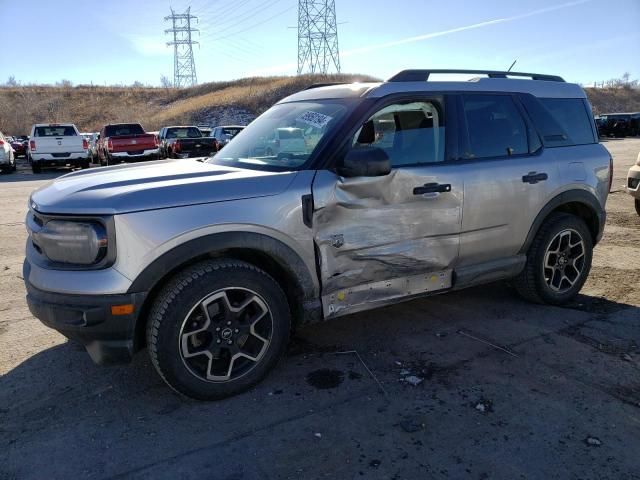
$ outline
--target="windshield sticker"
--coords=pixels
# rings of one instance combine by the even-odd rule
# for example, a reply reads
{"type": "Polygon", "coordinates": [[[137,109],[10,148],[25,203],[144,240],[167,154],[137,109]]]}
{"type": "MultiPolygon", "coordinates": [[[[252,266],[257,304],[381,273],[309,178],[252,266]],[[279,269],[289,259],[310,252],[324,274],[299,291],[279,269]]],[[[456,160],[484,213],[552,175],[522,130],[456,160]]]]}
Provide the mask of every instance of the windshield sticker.
{"type": "Polygon", "coordinates": [[[297,118],[297,121],[301,122],[320,129],[326,126],[333,118],[333,117],[316,112],[310,111],[305,111],[301,116],[297,118]]]}

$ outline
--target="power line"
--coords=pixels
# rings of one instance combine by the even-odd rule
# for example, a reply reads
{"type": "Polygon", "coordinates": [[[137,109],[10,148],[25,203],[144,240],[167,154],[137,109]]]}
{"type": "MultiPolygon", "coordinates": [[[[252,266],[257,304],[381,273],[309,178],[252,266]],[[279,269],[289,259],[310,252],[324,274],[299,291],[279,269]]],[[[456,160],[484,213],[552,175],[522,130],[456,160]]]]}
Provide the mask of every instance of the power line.
{"type": "Polygon", "coordinates": [[[245,28],[220,37],[216,37],[211,40],[216,41],[226,39],[245,32],[262,25],[280,16],[281,16],[295,8],[295,5],[294,5],[267,18],[257,23],[251,25],[245,28]]]}
{"type": "Polygon", "coordinates": [[[269,9],[274,6],[282,0],[266,0],[266,1],[255,6],[251,11],[242,13],[235,16],[234,20],[237,20],[234,22],[225,24],[223,23],[218,24],[217,27],[223,24],[223,28],[220,28],[208,35],[210,36],[215,35],[227,32],[232,29],[237,27],[249,20],[260,14],[265,10],[269,9]]]}
{"type": "Polygon", "coordinates": [[[335,4],[335,0],[299,0],[298,7],[298,74],[307,73],[313,73],[328,74],[332,63],[337,73],[341,73],[335,4]]]}
{"type": "Polygon", "coordinates": [[[187,86],[193,86],[197,84],[197,78],[192,45],[200,43],[192,39],[192,32],[198,32],[199,30],[191,27],[192,20],[198,20],[198,17],[190,14],[191,6],[182,14],[176,14],[171,7],[171,15],[164,17],[165,21],[172,20],[172,29],[165,29],[165,34],[169,33],[173,33],[173,41],[167,42],[167,46],[174,46],[174,87],[179,88],[187,86]]]}

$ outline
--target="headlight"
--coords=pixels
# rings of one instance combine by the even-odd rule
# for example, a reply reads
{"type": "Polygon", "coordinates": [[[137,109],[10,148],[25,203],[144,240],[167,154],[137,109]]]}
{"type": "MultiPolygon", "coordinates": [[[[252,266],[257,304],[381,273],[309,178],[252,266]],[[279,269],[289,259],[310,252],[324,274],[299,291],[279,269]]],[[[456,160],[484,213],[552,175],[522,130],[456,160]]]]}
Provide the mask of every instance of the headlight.
{"type": "Polygon", "coordinates": [[[80,222],[57,220],[50,220],[38,231],[32,233],[32,239],[35,247],[39,249],[51,261],[60,263],[82,265],[91,265],[100,262],[106,255],[108,247],[107,233],[103,225],[96,222],[80,222]]]}

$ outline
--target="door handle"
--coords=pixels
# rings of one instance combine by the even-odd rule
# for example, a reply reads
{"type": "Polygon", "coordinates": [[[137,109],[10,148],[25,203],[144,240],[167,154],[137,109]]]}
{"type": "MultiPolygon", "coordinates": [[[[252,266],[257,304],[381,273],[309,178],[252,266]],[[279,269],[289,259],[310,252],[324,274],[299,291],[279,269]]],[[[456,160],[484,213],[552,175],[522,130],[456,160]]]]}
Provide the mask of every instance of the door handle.
{"type": "Polygon", "coordinates": [[[420,187],[416,187],[412,190],[414,195],[421,195],[429,193],[443,193],[451,191],[451,185],[449,184],[428,183],[420,187]]]}
{"type": "Polygon", "coordinates": [[[522,182],[524,183],[535,184],[539,182],[544,181],[548,179],[548,177],[547,173],[545,173],[529,172],[528,174],[523,176],[522,178],[522,182]]]}

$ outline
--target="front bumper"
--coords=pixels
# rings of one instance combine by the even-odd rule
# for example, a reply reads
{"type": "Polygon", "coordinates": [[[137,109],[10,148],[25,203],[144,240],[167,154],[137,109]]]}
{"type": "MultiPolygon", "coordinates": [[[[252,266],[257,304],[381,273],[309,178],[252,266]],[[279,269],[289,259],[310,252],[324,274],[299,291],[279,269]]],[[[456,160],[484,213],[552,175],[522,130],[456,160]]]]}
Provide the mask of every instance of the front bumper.
{"type": "Polygon", "coordinates": [[[84,345],[92,360],[98,364],[109,364],[124,363],[129,362],[138,347],[135,341],[136,325],[147,293],[139,293],[112,295],[78,295],[48,292],[36,288],[28,281],[30,265],[25,259],[23,271],[27,293],[27,303],[31,313],[45,325],[56,330],[68,338],[84,345]],[[112,315],[111,306],[133,304],[133,313],[126,315],[112,315]]]}
{"type": "Polygon", "coordinates": [[[628,173],[626,188],[627,192],[636,199],[640,199],[640,165],[636,165],[631,167],[628,173]]]}

